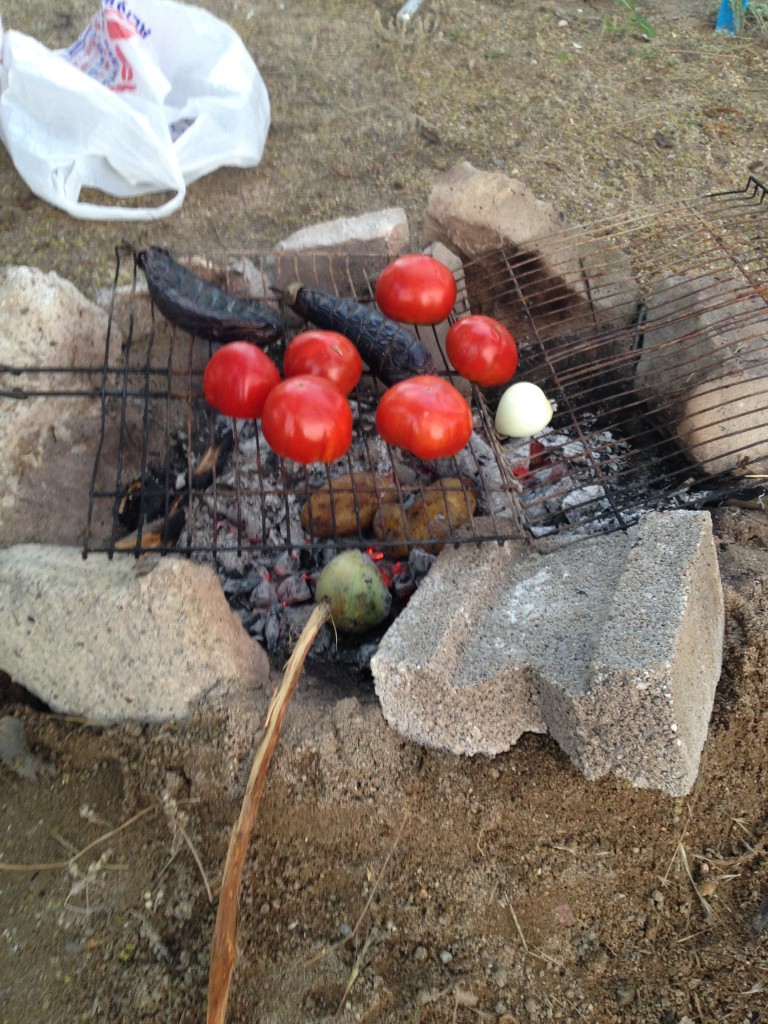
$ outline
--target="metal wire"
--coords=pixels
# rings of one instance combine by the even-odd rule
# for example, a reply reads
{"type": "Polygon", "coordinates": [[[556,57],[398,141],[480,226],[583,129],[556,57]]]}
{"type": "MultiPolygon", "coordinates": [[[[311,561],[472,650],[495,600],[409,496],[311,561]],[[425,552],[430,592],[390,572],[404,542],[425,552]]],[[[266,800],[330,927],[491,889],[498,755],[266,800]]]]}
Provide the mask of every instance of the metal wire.
{"type": "MultiPolygon", "coordinates": [[[[470,389],[476,429],[469,446],[455,458],[427,465],[383,444],[374,432],[373,413],[382,387],[367,376],[353,394],[355,436],[350,454],[328,467],[303,467],[275,458],[254,423],[229,423],[208,408],[202,394],[202,372],[212,346],[170,326],[152,307],[132,253],[118,247],[103,365],[47,368],[0,366],[0,399],[17,402],[31,396],[91,398],[100,410],[100,433],[95,447],[84,552],[170,550],[250,557],[361,547],[393,552],[418,546],[434,552],[442,544],[540,537],[552,533],[623,530],[650,508],[702,507],[759,487],[768,457],[768,426],[754,428],[762,408],[768,425],[768,208],[766,188],[751,176],[744,188],[573,228],[528,245],[498,249],[466,263],[458,276],[459,300],[453,317],[469,312],[493,315],[509,327],[521,348],[517,378],[538,382],[557,406],[555,418],[534,447],[498,437],[492,425],[499,392],[470,389]],[[438,487],[443,505],[456,495],[458,506],[475,501],[479,514],[462,523],[436,514],[419,527],[408,512],[438,487]],[[376,507],[395,502],[403,511],[401,536],[375,537],[363,513],[373,493],[376,507]],[[716,457],[702,441],[681,444],[686,408],[695,392],[699,417],[721,435],[716,457]],[[330,529],[309,508],[302,523],[300,510],[323,484],[331,494],[330,529]],[[352,499],[352,532],[339,536],[340,508],[352,499]],[[747,367],[752,420],[744,420],[741,388],[747,367]]],[[[274,253],[263,257],[240,253],[199,261],[194,267],[230,292],[273,303],[286,334],[270,352],[279,363],[286,340],[307,326],[282,304],[276,290],[293,282],[368,301],[386,256],[274,253]]],[[[436,353],[438,372],[457,382],[442,348],[443,331],[429,327],[417,331],[436,353]]]]}

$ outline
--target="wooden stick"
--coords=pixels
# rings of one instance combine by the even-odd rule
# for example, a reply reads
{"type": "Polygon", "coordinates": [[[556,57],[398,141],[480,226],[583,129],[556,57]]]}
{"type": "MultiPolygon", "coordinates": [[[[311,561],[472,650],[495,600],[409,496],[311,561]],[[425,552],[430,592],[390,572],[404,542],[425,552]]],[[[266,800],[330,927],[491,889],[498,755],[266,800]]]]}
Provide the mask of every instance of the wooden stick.
{"type": "Polygon", "coordinates": [[[224,1024],[232,976],[236,960],[236,947],[239,897],[244,859],[255,822],[271,758],[278,741],[287,705],[297,686],[307,654],[318,632],[330,615],[330,604],[324,600],[313,611],[287,663],[282,681],[271,700],[265,721],[264,734],[254,759],[238,819],[233,829],[226,858],[211,949],[208,990],[207,1024],[224,1024]]]}

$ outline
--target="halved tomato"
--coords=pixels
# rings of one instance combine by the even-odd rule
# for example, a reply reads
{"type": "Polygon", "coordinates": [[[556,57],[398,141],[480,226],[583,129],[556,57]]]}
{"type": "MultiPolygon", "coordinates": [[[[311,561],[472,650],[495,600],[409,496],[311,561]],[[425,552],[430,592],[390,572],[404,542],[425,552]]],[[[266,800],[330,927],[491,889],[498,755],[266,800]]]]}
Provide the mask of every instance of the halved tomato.
{"type": "Polygon", "coordinates": [[[224,345],[216,350],[206,366],[203,377],[203,391],[209,404],[223,414],[234,418],[259,419],[268,394],[280,381],[280,374],[271,359],[260,349],[250,342],[236,341],[224,345]]]}
{"type": "Polygon", "coordinates": [[[352,413],[346,398],[336,386],[322,377],[303,375],[285,379],[272,390],[267,398],[262,414],[262,428],[265,439],[276,454],[306,464],[317,462],[330,463],[344,455],[350,447],[352,438],[352,413]]]}
{"type": "Polygon", "coordinates": [[[388,444],[401,447],[424,460],[453,456],[465,446],[472,434],[472,414],[469,404],[454,386],[442,378],[430,374],[409,378],[394,385],[385,392],[378,405],[375,421],[379,434],[388,444]]]}
{"type": "Polygon", "coordinates": [[[338,332],[317,329],[305,331],[295,336],[286,347],[283,362],[283,369],[286,377],[305,375],[319,376],[331,381],[347,396],[359,381],[363,368],[363,361],[357,349],[349,339],[338,332]]]}
{"type": "Polygon", "coordinates": [[[447,318],[453,309],[457,294],[457,286],[453,274],[447,266],[433,257],[425,254],[409,254],[397,258],[382,271],[376,283],[375,292],[376,303],[384,315],[400,322],[422,325],[439,323],[447,318]]]}

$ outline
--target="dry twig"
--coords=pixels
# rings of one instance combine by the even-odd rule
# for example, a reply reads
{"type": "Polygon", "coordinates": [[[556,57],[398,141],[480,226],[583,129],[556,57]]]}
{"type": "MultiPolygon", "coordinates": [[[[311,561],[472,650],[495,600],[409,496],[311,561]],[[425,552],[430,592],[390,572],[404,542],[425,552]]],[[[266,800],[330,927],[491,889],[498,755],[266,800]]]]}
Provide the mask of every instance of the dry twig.
{"type": "Polygon", "coordinates": [[[0,871],[15,872],[33,872],[68,868],[81,857],[99,845],[115,836],[132,825],[138,820],[157,809],[153,806],[149,806],[136,813],[120,825],[99,837],[66,860],[61,861],[26,864],[17,864],[0,862],[0,871]]]}
{"type": "Polygon", "coordinates": [[[238,908],[243,863],[261,799],[271,758],[277,744],[288,703],[298,683],[306,656],[318,632],[329,616],[329,604],[324,600],[313,611],[287,663],[282,682],[273,696],[265,720],[264,734],[254,759],[238,819],[233,829],[226,858],[211,950],[208,991],[207,1024],[224,1024],[232,976],[236,960],[236,947],[238,908]]]}

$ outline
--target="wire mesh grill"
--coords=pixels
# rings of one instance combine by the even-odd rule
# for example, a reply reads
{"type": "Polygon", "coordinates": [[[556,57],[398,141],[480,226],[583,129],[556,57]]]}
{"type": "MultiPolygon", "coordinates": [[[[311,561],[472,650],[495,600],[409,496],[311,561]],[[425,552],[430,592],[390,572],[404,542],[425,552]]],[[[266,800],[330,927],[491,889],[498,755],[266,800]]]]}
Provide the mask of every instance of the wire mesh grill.
{"type": "MultiPolygon", "coordinates": [[[[98,404],[101,427],[88,500],[87,551],[167,551],[275,555],[363,546],[404,558],[415,546],[434,553],[443,544],[625,529],[649,509],[708,506],[731,495],[760,492],[768,460],[768,260],[766,188],[751,177],[743,190],[689,200],[511,247],[468,261],[458,273],[459,295],[452,319],[469,312],[491,314],[512,329],[522,357],[516,378],[538,382],[557,406],[552,424],[533,442],[500,438],[492,425],[498,393],[468,386],[454,375],[443,351],[445,325],[416,331],[435,353],[438,371],[467,391],[476,427],[469,445],[455,458],[425,464],[381,442],[372,420],[383,386],[367,375],[351,397],[355,427],[351,453],[329,466],[303,466],[275,457],[256,423],[226,420],[208,408],[202,393],[202,372],[213,348],[169,324],[153,309],[132,255],[118,249],[103,365],[48,369],[0,367],[0,395],[11,400],[33,395],[80,395],[98,404]],[[373,529],[371,514],[386,504],[399,508],[388,534],[373,529]],[[328,492],[325,512],[316,496],[321,487],[328,492]]],[[[376,277],[387,261],[384,255],[280,254],[262,256],[240,253],[198,262],[192,267],[230,292],[271,302],[284,324],[284,339],[271,353],[279,362],[285,341],[307,326],[283,305],[275,290],[295,280],[336,294],[371,301],[376,277]]]]}

